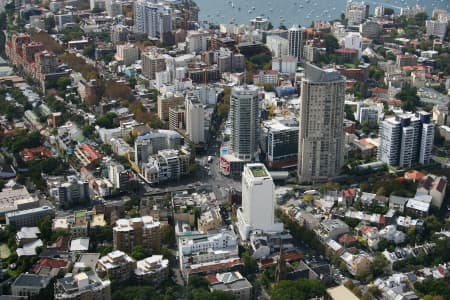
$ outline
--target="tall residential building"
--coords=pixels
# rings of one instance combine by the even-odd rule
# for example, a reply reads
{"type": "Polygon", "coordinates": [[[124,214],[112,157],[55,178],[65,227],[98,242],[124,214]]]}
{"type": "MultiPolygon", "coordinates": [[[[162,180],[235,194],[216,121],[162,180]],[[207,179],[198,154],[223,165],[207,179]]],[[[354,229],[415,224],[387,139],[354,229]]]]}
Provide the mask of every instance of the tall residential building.
{"type": "Polygon", "coordinates": [[[306,76],[302,79],[301,86],[299,142],[298,169],[298,174],[300,182],[310,182],[326,180],[338,174],[343,164],[343,158],[344,134],[343,130],[344,110],[345,88],[345,78],[336,71],[331,69],[324,70],[310,64],[306,64],[305,69],[306,76]]]}
{"type": "Polygon", "coordinates": [[[445,19],[445,21],[433,20],[426,20],[426,35],[429,36],[433,36],[438,37],[441,41],[445,38],[447,31],[448,23],[445,19]]]}
{"type": "Polygon", "coordinates": [[[254,164],[245,164],[242,176],[242,207],[238,208],[237,217],[238,229],[242,239],[248,240],[250,232],[253,230],[262,230],[266,232],[279,232],[283,231],[283,223],[275,223],[275,217],[274,213],[275,205],[275,193],[274,195],[275,186],[271,176],[264,164],[256,163],[254,164]]]}
{"type": "Polygon", "coordinates": [[[170,92],[162,95],[158,95],[157,102],[158,117],[163,121],[168,121],[169,119],[169,112],[170,108],[176,107],[183,104],[185,100],[182,94],[175,94],[170,92]]]}
{"type": "Polygon", "coordinates": [[[139,32],[143,32],[147,34],[149,38],[159,38],[163,36],[163,34],[172,30],[173,21],[172,18],[172,9],[168,6],[153,0],[137,0],[134,4],[133,8],[134,10],[134,23],[135,31],[139,32]]]}
{"type": "Polygon", "coordinates": [[[378,18],[380,18],[384,16],[385,12],[385,7],[381,5],[376,7],[375,6],[374,16],[378,18]]]}
{"type": "Polygon", "coordinates": [[[276,35],[268,35],[266,41],[266,45],[271,52],[273,57],[277,57],[286,56],[289,54],[289,43],[288,39],[286,39],[280,36],[276,35]]]}
{"type": "Polygon", "coordinates": [[[116,17],[123,14],[122,8],[122,4],[120,1],[116,0],[105,0],[105,9],[107,13],[108,16],[112,17],[116,17]]]}
{"type": "Polygon", "coordinates": [[[60,207],[69,207],[83,200],[90,200],[89,186],[87,181],[83,181],[72,175],[73,176],[68,176],[66,182],[58,182],[58,185],[51,188],[50,193],[55,199],[60,207]]]}
{"type": "Polygon", "coordinates": [[[192,143],[197,144],[206,142],[205,131],[205,113],[204,106],[196,95],[192,94],[188,94],[186,97],[185,104],[186,112],[185,116],[186,122],[186,132],[189,138],[192,143]]]}
{"type": "Polygon", "coordinates": [[[148,133],[138,136],[135,141],[135,163],[139,165],[147,162],[149,157],[154,154],[158,153],[158,151],[168,149],[179,149],[184,142],[183,138],[180,134],[175,131],[169,130],[155,130],[148,133]]]}
{"type": "Polygon", "coordinates": [[[230,103],[231,139],[231,148],[234,155],[238,158],[246,161],[250,161],[254,160],[257,154],[258,146],[258,133],[260,115],[259,108],[259,89],[255,86],[245,86],[234,87],[231,94],[230,103]]]}
{"type": "Polygon", "coordinates": [[[261,16],[257,16],[256,18],[250,20],[250,24],[256,29],[263,30],[268,30],[269,28],[270,22],[268,19],[261,16]]]}
{"type": "Polygon", "coordinates": [[[159,72],[166,70],[166,63],[165,58],[161,55],[152,52],[142,53],[142,74],[149,79],[153,80],[156,79],[156,73],[159,72]]]}
{"type": "Polygon", "coordinates": [[[113,183],[114,187],[115,188],[119,190],[126,190],[128,187],[130,176],[129,178],[129,173],[122,164],[116,163],[118,162],[111,161],[108,165],[108,179],[113,183]]]}
{"type": "Polygon", "coordinates": [[[284,120],[264,122],[264,132],[267,138],[266,151],[266,161],[270,167],[283,167],[297,165],[298,149],[299,123],[295,120],[282,119],[284,120]]]}
{"type": "Polygon", "coordinates": [[[304,46],[305,34],[304,30],[299,26],[297,25],[293,25],[288,31],[288,55],[291,56],[297,57],[298,61],[300,61],[302,57],[303,47],[304,46]]]}
{"type": "Polygon", "coordinates": [[[190,31],[187,33],[186,42],[187,52],[190,53],[197,53],[207,51],[209,33],[205,31],[190,31]]]}
{"type": "Polygon", "coordinates": [[[398,166],[404,168],[408,168],[418,163],[423,164],[428,164],[431,160],[431,153],[433,142],[435,125],[431,121],[431,114],[424,112],[419,112],[415,114],[409,113],[396,115],[396,116],[385,120],[380,123],[380,146],[378,152],[378,158],[387,164],[393,166],[398,166]]]}
{"type": "Polygon", "coordinates": [[[348,23],[351,25],[359,24],[363,22],[369,15],[369,5],[364,3],[365,2],[358,2],[351,0],[347,1],[346,14],[346,18],[348,19],[348,23]]]}
{"type": "Polygon", "coordinates": [[[172,130],[180,129],[184,129],[186,128],[185,124],[186,111],[184,107],[185,106],[177,106],[169,109],[169,129],[172,130]]]}
{"type": "Polygon", "coordinates": [[[165,150],[158,151],[158,154],[148,157],[146,163],[139,165],[141,172],[142,177],[150,184],[157,184],[161,182],[167,181],[178,180],[189,173],[190,153],[182,150],[175,150],[167,149],[165,150]]]}
{"type": "Polygon", "coordinates": [[[116,56],[115,55],[116,60],[121,62],[125,65],[130,65],[134,63],[139,57],[139,51],[137,47],[134,46],[136,45],[131,44],[127,43],[129,44],[117,45],[116,47],[117,51],[116,56]]]}
{"type": "Polygon", "coordinates": [[[412,7],[406,6],[408,7],[402,7],[400,10],[400,16],[412,17],[420,13],[424,13],[425,12],[425,8],[417,4],[415,4],[417,5],[412,7]]]}
{"type": "Polygon", "coordinates": [[[144,216],[130,219],[120,219],[116,221],[116,225],[113,229],[113,245],[115,250],[120,250],[130,254],[134,246],[140,245],[144,247],[144,249],[152,251],[159,251],[161,239],[160,234],[160,222],[156,221],[150,216],[144,216]]]}

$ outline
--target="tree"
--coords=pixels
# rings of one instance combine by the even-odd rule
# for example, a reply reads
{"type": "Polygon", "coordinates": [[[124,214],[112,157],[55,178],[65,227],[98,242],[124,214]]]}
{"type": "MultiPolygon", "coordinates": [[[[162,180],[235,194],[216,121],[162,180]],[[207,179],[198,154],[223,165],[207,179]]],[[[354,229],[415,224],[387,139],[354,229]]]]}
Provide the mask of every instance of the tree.
{"type": "Polygon", "coordinates": [[[215,290],[212,292],[208,291],[210,290],[202,289],[197,289],[192,291],[192,299],[195,300],[232,300],[236,299],[236,296],[232,293],[219,290],[215,290]]]}
{"type": "Polygon", "coordinates": [[[52,238],[52,217],[50,216],[46,216],[41,218],[40,218],[37,223],[39,229],[41,233],[41,238],[46,242],[50,242],[52,238]]]}
{"type": "Polygon", "coordinates": [[[122,289],[118,289],[112,296],[111,299],[114,300],[163,300],[162,296],[151,286],[128,286],[122,289]]]}
{"type": "Polygon", "coordinates": [[[113,152],[112,149],[111,145],[103,143],[100,147],[100,149],[104,154],[108,156],[112,155],[113,152]]]}
{"type": "Polygon", "coordinates": [[[441,221],[434,215],[430,215],[432,216],[428,216],[425,220],[425,228],[427,232],[430,236],[434,233],[440,231],[443,225],[441,221]]]}
{"type": "Polygon", "coordinates": [[[95,44],[91,44],[89,45],[84,49],[83,50],[83,55],[89,58],[94,59],[95,57],[95,44]]]}
{"type": "Polygon", "coordinates": [[[373,300],[373,298],[371,294],[366,292],[361,298],[361,300],[373,300]]]}
{"type": "Polygon", "coordinates": [[[314,199],[313,195],[309,194],[305,194],[303,197],[303,201],[308,202],[310,202],[314,200],[314,199]]]}
{"type": "Polygon", "coordinates": [[[49,16],[44,19],[44,25],[45,29],[49,34],[52,30],[56,25],[55,20],[53,16],[49,16]]]}
{"type": "Polygon", "coordinates": [[[130,86],[130,87],[134,89],[136,84],[137,84],[137,81],[135,77],[130,77],[128,81],[128,83],[130,86]]]}
{"type": "Polygon", "coordinates": [[[344,286],[350,290],[354,290],[352,289],[355,288],[355,285],[353,281],[349,279],[350,280],[347,280],[344,284],[344,286]]]}
{"type": "Polygon", "coordinates": [[[116,127],[115,123],[115,119],[118,117],[116,113],[112,112],[109,112],[105,114],[100,116],[96,119],[96,124],[101,127],[109,129],[114,128],[116,127]]]}
{"type": "Polygon", "coordinates": [[[161,242],[166,245],[171,246],[175,245],[176,241],[175,233],[174,228],[170,225],[164,225],[166,226],[161,226],[161,230],[160,235],[161,233],[161,242]]]}
{"type": "Polygon", "coordinates": [[[404,87],[395,97],[402,101],[402,107],[404,110],[411,111],[415,111],[420,102],[420,98],[417,94],[417,88],[413,87],[404,87]]]}
{"type": "Polygon", "coordinates": [[[57,88],[58,90],[65,91],[70,84],[71,84],[71,80],[69,76],[63,76],[59,78],[58,78],[56,82],[57,88]]]}
{"type": "Polygon", "coordinates": [[[394,15],[395,12],[394,9],[386,7],[384,9],[384,15],[385,15],[389,16],[394,15]]]}
{"type": "Polygon", "coordinates": [[[389,264],[389,263],[385,256],[379,252],[377,253],[376,253],[372,262],[371,268],[372,274],[375,278],[379,277],[380,275],[384,274],[386,268],[389,264]]]}
{"type": "Polygon", "coordinates": [[[114,250],[112,246],[108,245],[109,246],[98,246],[96,250],[96,252],[100,253],[100,255],[101,257],[106,256],[106,255],[114,250]]]}
{"type": "Polygon", "coordinates": [[[141,260],[149,256],[149,255],[148,251],[142,246],[138,245],[132,248],[131,255],[134,259],[139,260],[141,260]]]}
{"type": "Polygon", "coordinates": [[[203,276],[195,275],[191,275],[190,277],[189,275],[188,287],[192,289],[207,289],[209,285],[209,283],[203,276]]]}
{"type": "Polygon", "coordinates": [[[326,50],[326,52],[330,54],[333,53],[334,53],[335,50],[339,48],[339,44],[337,39],[331,34],[329,33],[325,33],[323,37],[326,50]]]}
{"type": "Polygon", "coordinates": [[[34,131],[30,133],[28,130],[17,130],[11,133],[4,137],[2,142],[3,146],[13,153],[17,153],[26,148],[31,148],[41,146],[43,138],[38,131],[34,131]]]}
{"type": "Polygon", "coordinates": [[[354,287],[352,290],[353,294],[354,294],[359,298],[363,297],[362,296],[362,290],[358,287],[354,287]]]}
{"type": "Polygon", "coordinates": [[[325,287],[323,283],[319,280],[313,279],[299,279],[301,280],[291,281],[283,280],[276,284],[272,291],[271,298],[273,300],[303,300],[310,299],[316,297],[325,296],[325,287]]]}
{"type": "Polygon", "coordinates": [[[422,281],[424,282],[416,281],[414,284],[414,288],[419,292],[424,295],[439,296],[443,296],[446,300],[450,299],[450,285],[443,280],[438,280],[430,278],[429,278],[422,281]]]}
{"type": "Polygon", "coordinates": [[[0,30],[4,30],[8,28],[6,28],[7,22],[7,17],[6,12],[2,12],[1,14],[0,12],[0,30]]]}
{"type": "Polygon", "coordinates": [[[255,274],[258,268],[258,267],[256,259],[251,256],[248,249],[247,249],[243,252],[242,257],[242,258],[244,265],[243,274],[246,276],[255,274]]]}
{"type": "Polygon", "coordinates": [[[353,86],[353,92],[356,98],[359,99],[364,99],[367,97],[368,93],[368,87],[367,83],[363,82],[356,82],[353,86]]]}
{"type": "Polygon", "coordinates": [[[354,112],[351,105],[345,104],[344,107],[345,114],[345,118],[348,120],[355,121],[355,117],[354,112]]]}

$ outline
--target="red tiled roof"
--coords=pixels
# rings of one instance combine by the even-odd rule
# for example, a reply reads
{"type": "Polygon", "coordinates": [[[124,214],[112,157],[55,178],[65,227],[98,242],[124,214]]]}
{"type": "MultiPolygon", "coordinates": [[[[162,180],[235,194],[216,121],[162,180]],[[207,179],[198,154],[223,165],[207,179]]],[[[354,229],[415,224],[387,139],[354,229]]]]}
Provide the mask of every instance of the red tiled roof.
{"type": "Polygon", "coordinates": [[[20,154],[23,157],[24,161],[28,161],[33,160],[39,157],[40,156],[50,157],[51,156],[51,152],[48,148],[44,147],[40,146],[42,147],[28,148],[26,148],[21,151],[20,154]]]}
{"type": "Polygon", "coordinates": [[[232,261],[217,263],[213,264],[201,265],[197,267],[193,268],[191,267],[189,271],[190,274],[209,273],[213,272],[217,272],[230,269],[238,266],[242,266],[243,264],[239,258],[236,259],[232,261]]]}
{"type": "Polygon", "coordinates": [[[94,148],[90,145],[86,144],[82,144],[80,147],[81,149],[87,156],[90,160],[94,160],[101,159],[102,157],[102,155],[94,148]]]}
{"type": "Polygon", "coordinates": [[[297,261],[302,259],[303,257],[304,256],[300,253],[293,251],[289,252],[284,254],[284,259],[289,262],[290,261],[297,261]]]}
{"type": "Polygon", "coordinates": [[[360,227],[360,232],[365,233],[363,234],[367,234],[369,233],[377,230],[377,228],[375,227],[369,226],[365,226],[361,228],[360,227]]]}
{"type": "Polygon", "coordinates": [[[260,262],[261,265],[264,266],[269,266],[274,264],[275,262],[272,258],[268,258],[266,259],[262,259],[260,262]]]}
{"type": "Polygon", "coordinates": [[[54,268],[61,268],[67,266],[68,262],[66,260],[62,259],[43,258],[37,263],[41,266],[44,266],[54,268]]]}
{"type": "Polygon", "coordinates": [[[335,50],[336,53],[345,54],[354,54],[358,53],[358,50],[357,49],[347,48],[342,48],[335,50]]]}
{"type": "Polygon", "coordinates": [[[344,197],[348,198],[352,198],[356,196],[356,189],[352,188],[348,188],[350,189],[343,190],[343,193],[344,197]]]}
{"type": "Polygon", "coordinates": [[[380,94],[382,93],[383,94],[388,94],[388,89],[381,88],[377,87],[373,88],[369,90],[373,93],[380,94]]]}
{"type": "Polygon", "coordinates": [[[206,280],[211,284],[218,282],[218,280],[215,274],[211,274],[206,276],[205,275],[206,280]]]}
{"type": "Polygon", "coordinates": [[[63,259],[43,258],[44,259],[40,259],[37,264],[33,267],[32,272],[36,274],[42,269],[40,268],[48,268],[52,269],[57,268],[63,268],[67,266],[68,265],[68,261],[63,259]]]}
{"type": "Polygon", "coordinates": [[[345,233],[338,238],[338,242],[342,244],[347,244],[351,243],[356,242],[356,238],[352,235],[347,233],[345,233]]]}
{"type": "Polygon", "coordinates": [[[361,139],[359,140],[358,140],[361,144],[371,148],[375,148],[376,146],[368,141],[366,140],[368,139],[361,139]]]}
{"type": "Polygon", "coordinates": [[[413,171],[405,172],[404,174],[404,178],[406,179],[417,180],[421,180],[425,175],[425,174],[421,172],[416,170],[411,170],[413,171]]]}

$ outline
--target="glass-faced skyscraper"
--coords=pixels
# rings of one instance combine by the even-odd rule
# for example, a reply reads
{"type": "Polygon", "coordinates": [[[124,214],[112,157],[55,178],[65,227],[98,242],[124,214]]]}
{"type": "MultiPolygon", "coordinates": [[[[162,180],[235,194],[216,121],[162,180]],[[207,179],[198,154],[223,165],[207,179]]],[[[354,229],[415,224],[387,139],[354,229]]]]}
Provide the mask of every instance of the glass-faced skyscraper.
{"type": "Polygon", "coordinates": [[[288,29],[288,43],[289,41],[288,52],[289,56],[291,56],[296,57],[298,61],[301,61],[302,57],[304,43],[305,37],[304,38],[305,33],[303,29],[299,26],[295,25],[288,29]]]}
{"type": "Polygon", "coordinates": [[[259,100],[258,87],[244,85],[244,86],[233,87],[230,99],[230,106],[231,136],[231,150],[236,157],[245,161],[253,161],[257,155],[258,145],[258,133],[260,113],[259,112],[259,100]]]}

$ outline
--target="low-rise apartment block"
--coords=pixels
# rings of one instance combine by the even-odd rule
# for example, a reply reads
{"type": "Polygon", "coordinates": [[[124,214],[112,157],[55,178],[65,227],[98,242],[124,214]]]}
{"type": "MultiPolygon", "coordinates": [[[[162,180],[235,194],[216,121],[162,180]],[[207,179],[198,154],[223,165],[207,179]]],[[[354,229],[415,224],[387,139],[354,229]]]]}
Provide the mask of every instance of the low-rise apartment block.
{"type": "Polygon", "coordinates": [[[113,229],[113,243],[114,249],[123,251],[127,253],[131,253],[133,247],[138,245],[142,246],[147,250],[151,250],[155,251],[159,250],[161,241],[160,232],[160,222],[156,221],[150,216],[144,216],[142,217],[127,219],[120,219],[116,221],[116,225],[113,229]]]}
{"type": "Polygon", "coordinates": [[[117,250],[107,254],[107,255],[100,258],[97,263],[97,271],[100,276],[107,276],[111,281],[116,282],[122,282],[128,280],[136,266],[136,261],[125,253],[121,251],[117,250]]]}
{"type": "Polygon", "coordinates": [[[135,277],[138,282],[155,285],[157,285],[161,283],[167,279],[169,275],[169,263],[168,259],[164,259],[162,255],[153,255],[137,262],[134,272],[135,277]]]}

